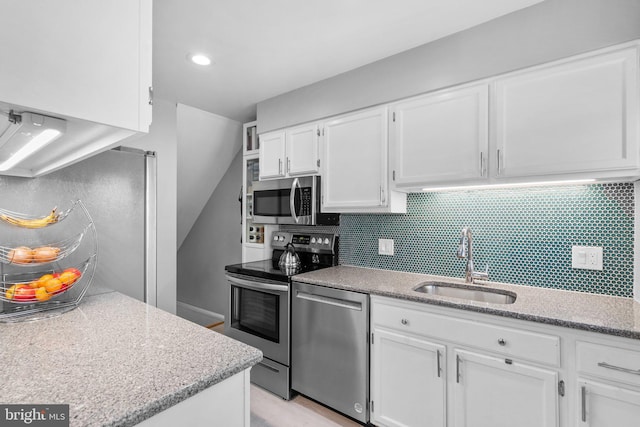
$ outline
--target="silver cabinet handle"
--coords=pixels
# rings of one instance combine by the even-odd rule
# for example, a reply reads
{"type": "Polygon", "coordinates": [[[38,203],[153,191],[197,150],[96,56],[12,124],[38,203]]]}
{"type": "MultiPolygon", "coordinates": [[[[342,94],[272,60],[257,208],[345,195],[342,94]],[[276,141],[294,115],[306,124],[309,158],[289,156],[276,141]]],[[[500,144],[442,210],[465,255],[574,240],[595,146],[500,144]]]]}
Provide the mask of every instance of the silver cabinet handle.
{"type": "Polygon", "coordinates": [[[617,366],[609,364],[605,362],[599,362],[597,365],[604,368],[618,371],[636,375],[640,375],[640,370],[635,370],[627,368],[617,366]]]}
{"type": "Polygon", "coordinates": [[[441,354],[440,350],[437,350],[437,375],[439,379],[441,376],[441,354]]]}
{"type": "Polygon", "coordinates": [[[461,360],[459,355],[456,355],[456,383],[459,383],[460,381],[460,366],[461,360]]]}
{"type": "Polygon", "coordinates": [[[582,385],[581,390],[581,418],[582,422],[586,422],[586,387],[582,385]]]}
{"type": "Polygon", "coordinates": [[[287,157],[287,173],[290,173],[291,167],[290,169],[290,164],[291,162],[289,157],[287,157]]]}
{"type": "Polygon", "coordinates": [[[502,168],[501,161],[501,152],[499,148],[497,151],[497,174],[500,175],[501,173],[501,166],[502,168]]]}
{"type": "Polygon", "coordinates": [[[408,320],[403,318],[402,320],[401,318],[401,323],[404,325],[408,325],[409,321],[408,320]]]}
{"type": "Polygon", "coordinates": [[[282,174],[282,159],[279,158],[279,166],[278,173],[279,175],[282,174]]]}
{"type": "Polygon", "coordinates": [[[480,176],[483,177],[484,177],[485,172],[484,169],[484,152],[481,151],[480,154],[480,172],[481,172],[480,176]]]}

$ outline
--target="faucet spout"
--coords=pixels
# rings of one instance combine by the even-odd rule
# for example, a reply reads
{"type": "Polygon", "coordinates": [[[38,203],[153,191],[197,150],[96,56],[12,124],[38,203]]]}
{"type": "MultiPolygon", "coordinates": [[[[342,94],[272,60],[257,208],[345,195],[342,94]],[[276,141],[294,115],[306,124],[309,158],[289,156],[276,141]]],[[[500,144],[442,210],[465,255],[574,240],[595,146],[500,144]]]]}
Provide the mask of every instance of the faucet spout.
{"type": "Polygon", "coordinates": [[[488,265],[486,272],[478,272],[474,270],[472,234],[470,227],[464,227],[461,234],[460,243],[457,252],[458,258],[466,258],[467,260],[465,271],[465,283],[473,283],[474,279],[488,280],[488,265]]]}

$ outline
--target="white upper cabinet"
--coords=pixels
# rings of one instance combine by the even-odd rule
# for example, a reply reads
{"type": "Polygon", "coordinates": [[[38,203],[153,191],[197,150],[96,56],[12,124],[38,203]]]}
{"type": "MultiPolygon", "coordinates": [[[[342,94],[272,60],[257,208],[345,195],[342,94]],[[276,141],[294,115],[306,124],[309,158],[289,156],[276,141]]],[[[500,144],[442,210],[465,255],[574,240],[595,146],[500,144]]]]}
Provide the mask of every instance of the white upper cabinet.
{"type": "Polygon", "coordinates": [[[495,167],[493,171],[497,178],[555,176],[561,178],[571,174],[589,178],[637,176],[640,165],[639,156],[638,129],[640,121],[638,105],[638,47],[634,45],[613,50],[609,49],[595,54],[585,55],[509,75],[495,80],[495,167]]]}
{"type": "Polygon", "coordinates": [[[288,177],[316,175],[319,170],[319,128],[317,124],[313,123],[286,129],[281,131],[270,132],[260,135],[260,180],[264,180],[288,177]]]}
{"type": "Polygon", "coordinates": [[[387,107],[379,107],[337,117],[323,123],[322,189],[322,212],[370,212],[374,213],[393,212],[406,212],[406,195],[389,191],[388,178],[388,150],[387,107]]]}
{"type": "Polygon", "coordinates": [[[275,131],[259,135],[260,146],[259,151],[259,164],[260,162],[259,177],[260,180],[277,178],[282,178],[286,176],[285,161],[285,131],[275,131]]]}
{"type": "Polygon", "coordinates": [[[35,0],[27,2],[4,2],[0,16],[0,49],[3,59],[0,74],[0,102],[131,130],[147,132],[151,121],[151,106],[148,101],[151,84],[152,24],[152,0],[70,0],[58,2],[35,0]]]}
{"type": "MultiPolygon", "coordinates": [[[[15,1],[3,3],[0,15],[0,50],[2,57],[0,78],[0,135],[14,132],[6,117],[10,110],[17,114],[32,113],[64,120],[63,134],[53,143],[46,146],[7,170],[3,170],[1,174],[32,177],[47,173],[120,144],[124,139],[142,132],[148,132],[152,117],[152,0],[70,0],[58,2],[43,0],[34,0],[27,2],[15,1]]],[[[15,151],[6,147],[0,157],[12,156],[15,151]]]]}
{"type": "Polygon", "coordinates": [[[313,124],[300,126],[286,130],[286,146],[287,172],[289,176],[313,175],[319,173],[319,140],[320,134],[318,124],[313,124]]]}
{"type": "Polygon", "coordinates": [[[463,88],[443,91],[399,102],[391,105],[390,144],[391,166],[394,186],[399,189],[445,183],[449,184],[473,180],[475,182],[487,177],[488,143],[488,83],[463,88]]]}

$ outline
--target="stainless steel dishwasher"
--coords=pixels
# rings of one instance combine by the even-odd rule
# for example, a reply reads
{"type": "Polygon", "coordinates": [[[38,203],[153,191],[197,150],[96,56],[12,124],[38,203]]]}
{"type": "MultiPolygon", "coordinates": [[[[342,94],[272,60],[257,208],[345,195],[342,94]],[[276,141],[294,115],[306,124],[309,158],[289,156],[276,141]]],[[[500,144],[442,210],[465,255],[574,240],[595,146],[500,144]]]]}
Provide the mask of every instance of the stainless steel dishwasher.
{"type": "Polygon", "coordinates": [[[297,282],[293,282],[291,325],[291,369],[292,389],[353,418],[364,423],[369,421],[368,401],[369,397],[369,383],[368,379],[369,363],[368,337],[369,333],[369,295],[297,282]]]}

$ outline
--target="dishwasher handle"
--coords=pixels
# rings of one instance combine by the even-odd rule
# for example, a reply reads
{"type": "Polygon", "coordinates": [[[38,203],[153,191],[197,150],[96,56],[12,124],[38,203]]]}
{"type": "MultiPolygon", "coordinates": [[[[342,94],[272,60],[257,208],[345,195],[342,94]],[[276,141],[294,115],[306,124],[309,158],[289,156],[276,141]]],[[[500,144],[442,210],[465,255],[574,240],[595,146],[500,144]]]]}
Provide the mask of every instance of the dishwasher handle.
{"type": "Polygon", "coordinates": [[[334,306],[358,311],[362,311],[362,304],[358,302],[355,302],[342,299],[312,294],[297,290],[296,293],[296,298],[298,298],[310,301],[334,306]]]}

